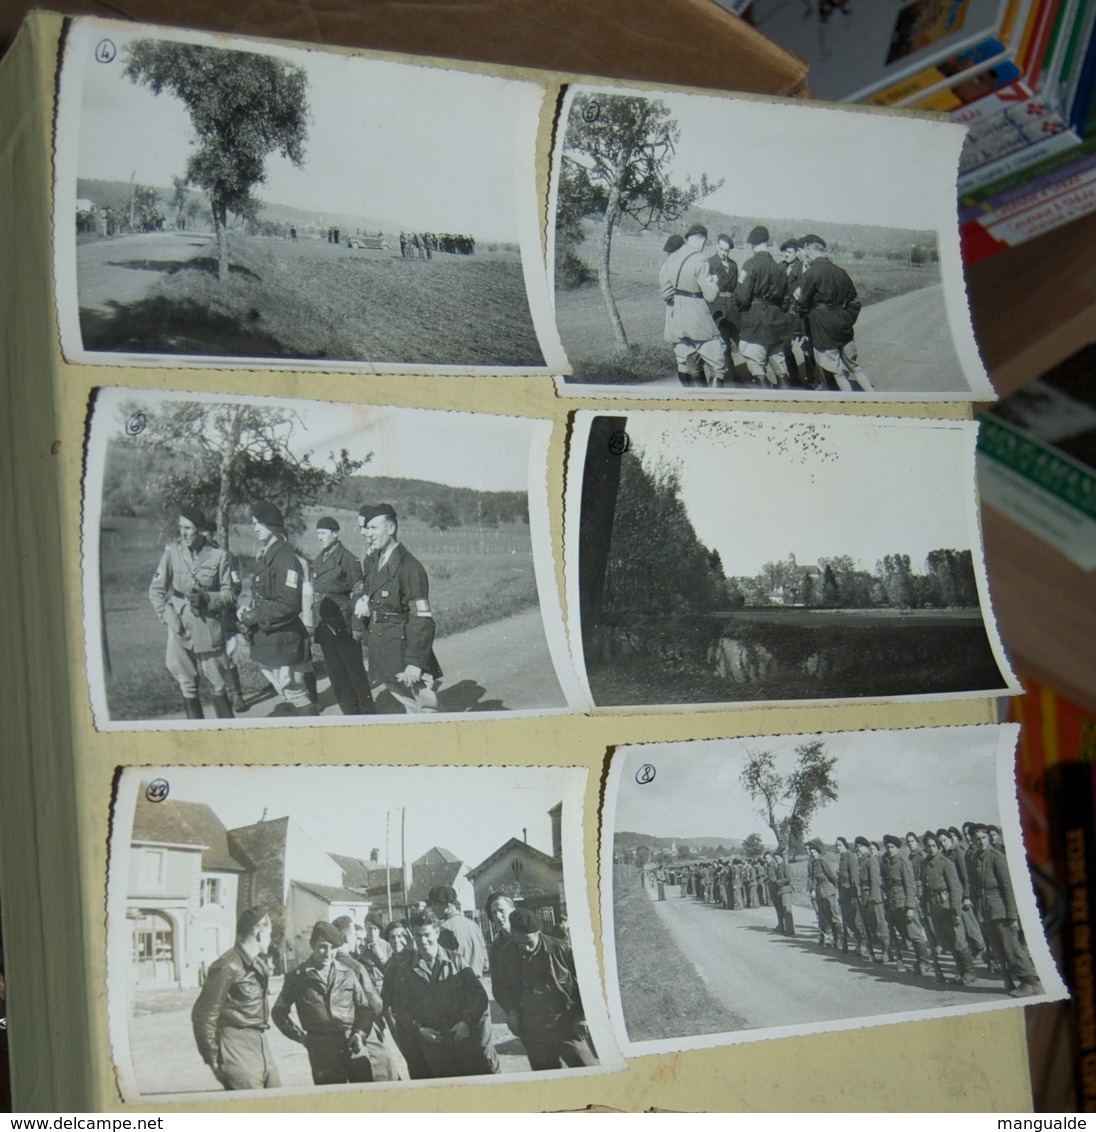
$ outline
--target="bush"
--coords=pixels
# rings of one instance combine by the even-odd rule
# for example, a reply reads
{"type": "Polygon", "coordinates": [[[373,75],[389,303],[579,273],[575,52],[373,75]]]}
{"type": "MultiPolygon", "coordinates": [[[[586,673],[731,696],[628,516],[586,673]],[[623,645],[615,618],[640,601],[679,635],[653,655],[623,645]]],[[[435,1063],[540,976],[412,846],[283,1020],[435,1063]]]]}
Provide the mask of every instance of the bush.
{"type": "Polygon", "coordinates": [[[596,274],[587,265],[572,249],[569,248],[556,256],[556,288],[571,290],[590,283],[596,280],[596,274]]]}

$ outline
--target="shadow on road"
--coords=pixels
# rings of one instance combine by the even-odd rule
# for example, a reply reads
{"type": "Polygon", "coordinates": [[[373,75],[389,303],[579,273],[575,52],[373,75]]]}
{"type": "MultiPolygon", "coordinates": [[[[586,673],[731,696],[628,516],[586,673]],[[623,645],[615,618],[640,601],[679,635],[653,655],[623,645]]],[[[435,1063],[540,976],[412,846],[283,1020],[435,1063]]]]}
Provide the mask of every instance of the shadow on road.
{"type": "Polygon", "coordinates": [[[443,686],[438,695],[438,711],[450,712],[493,711],[505,710],[506,706],[502,700],[485,700],[486,689],[474,680],[465,679],[449,687],[443,686]]]}
{"type": "MultiPolygon", "coordinates": [[[[84,349],[148,353],[270,357],[294,357],[299,355],[285,349],[276,338],[256,328],[243,325],[241,320],[216,312],[201,304],[190,301],[177,302],[161,297],[153,297],[124,304],[111,301],[109,311],[80,308],[80,323],[84,349]]],[[[258,312],[251,312],[251,317],[258,319],[258,312]]]]}
{"type": "MultiPolygon", "coordinates": [[[[212,257],[199,257],[191,259],[154,260],[146,258],[121,261],[107,261],[107,266],[133,270],[146,270],[161,274],[173,275],[183,270],[196,270],[216,278],[218,274],[218,260],[212,257]]],[[[259,281],[260,277],[253,271],[241,265],[229,264],[229,274],[241,275],[259,281]]]]}

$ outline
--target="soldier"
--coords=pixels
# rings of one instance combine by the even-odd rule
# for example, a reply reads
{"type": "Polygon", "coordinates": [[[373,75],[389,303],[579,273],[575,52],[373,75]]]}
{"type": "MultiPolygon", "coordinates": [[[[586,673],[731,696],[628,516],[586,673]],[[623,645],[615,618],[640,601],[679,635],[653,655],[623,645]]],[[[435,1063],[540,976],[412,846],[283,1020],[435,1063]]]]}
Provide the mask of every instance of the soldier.
{"type": "Polygon", "coordinates": [[[780,919],[780,931],[787,936],[795,937],[795,930],[792,900],[793,890],[791,874],[782,852],[778,851],[773,854],[773,876],[774,904],[777,908],[780,919]]]}
{"type": "Polygon", "coordinates": [[[272,1012],[273,1022],[286,1037],[306,1046],[314,1084],[362,1083],[374,1080],[372,1066],[367,1053],[367,1037],[382,1009],[380,995],[365,985],[357,969],[335,957],[343,940],[342,933],[329,922],[317,921],[310,936],[311,956],[287,975],[272,1012]],[[295,1006],[297,1014],[296,1023],[289,1014],[295,1006]]]}
{"type": "Polygon", "coordinates": [[[496,934],[489,947],[488,956],[488,966],[493,978],[499,952],[504,944],[510,939],[509,922],[510,913],[515,910],[515,903],[508,895],[496,891],[488,896],[484,910],[485,914],[495,930],[496,934]]]}
{"type": "Polygon", "coordinates": [[[214,711],[218,718],[233,718],[233,712],[226,693],[227,655],[222,613],[235,605],[230,556],[205,538],[206,519],[198,509],[189,506],[180,509],[178,520],[179,537],[165,548],[149,588],[149,599],[157,615],[168,629],[165,665],[180,687],[186,719],[202,719],[203,713],[198,694],[198,678],[200,673],[211,686],[214,711]]]}
{"type": "Polygon", "coordinates": [[[320,647],[335,698],[343,715],[362,715],[375,713],[368,677],[364,667],[361,643],[354,637],[352,629],[352,592],[362,584],[362,569],[356,558],[339,540],[340,525],[333,517],[323,516],[316,522],[316,534],[321,550],[312,563],[312,580],[316,642],[320,647]]]}
{"type": "Polygon", "coordinates": [[[1019,915],[1013,891],[1008,863],[1004,853],[993,848],[988,827],[977,823],[972,830],[979,853],[975,867],[978,879],[976,887],[987,938],[995,953],[1008,993],[1013,997],[1024,997],[1040,993],[1041,986],[1029,953],[1020,936],[1019,915]]]}
{"type": "Polygon", "coordinates": [[[768,250],[769,232],[764,226],[756,226],[746,239],[752,253],[741,269],[735,291],[735,300],[739,313],[739,350],[755,383],[766,387],[787,388],[788,372],[783,350],[791,336],[793,328],[792,319],[783,309],[786,292],[786,274],[782,265],[776,263],[768,250]]]}
{"type": "Polygon", "coordinates": [[[659,274],[659,294],[669,307],[664,334],[665,340],[673,345],[679,379],[683,386],[723,385],[727,372],[727,360],[723,341],[708,304],[718,299],[719,283],[712,275],[703,251],[707,241],[707,229],[702,225],[694,225],[686,233],[684,245],[665,259],[659,274]]]}
{"type": "Polygon", "coordinates": [[[428,893],[428,904],[438,920],[439,940],[442,947],[456,952],[464,964],[472,969],[477,976],[481,976],[488,963],[487,945],[481,930],[475,922],[462,914],[455,890],[450,886],[436,886],[428,893]]]}
{"type": "Polygon", "coordinates": [[[307,634],[301,618],[303,582],[301,564],[287,541],[283,515],[275,505],[264,501],[255,504],[252,510],[252,526],[261,547],[252,577],[250,606],[241,610],[239,618],[248,632],[252,658],[260,667],[264,676],[286,703],[293,714],[318,715],[316,705],[310,700],[305,681],[305,666],[308,661],[307,634]]]}
{"type": "MultiPolygon", "coordinates": [[[[955,865],[944,855],[936,834],[928,830],[923,836],[924,859],[921,867],[923,895],[936,940],[954,956],[959,976],[957,981],[964,985],[974,985],[977,981],[974,972],[974,964],[962,926],[963,889],[955,865]]],[[[933,958],[937,981],[944,981],[938,959],[933,958]]]]}
{"type": "Polygon", "coordinates": [[[598,1065],[598,1060],[590,1042],[571,948],[564,940],[542,934],[536,916],[530,909],[515,909],[510,916],[511,938],[500,951],[497,964],[492,974],[492,988],[495,999],[506,1013],[508,1026],[525,1048],[531,1070],[543,1070],[598,1065]]]}
{"type": "Polygon", "coordinates": [[[200,1055],[226,1090],[273,1088],[281,1086],[279,1072],[264,1034],[269,1028],[268,989],[271,969],[266,954],[271,941],[271,920],[261,909],[249,908],[241,914],[237,923],[235,946],[211,964],[191,1014],[194,1036],[200,1055]]]}
{"type": "Polygon", "coordinates": [[[807,320],[816,363],[824,372],[832,376],[839,389],[851,392],[854,382],[860,391],[870,391],[874,388],[860,366],[853,328],[862,307],[851,277],[840,267],[832,263],[825,253],[825,241],[819,236],[811,234],[802,238],[807,264],[794,295],[795,308],[807,320]]]}
{"type": "Polygon", "coordinates": [[[882,838],[888,863],[885,875],[887,915],[898,971],[904,972],[903,944],[909,942],[914,955],[915,970],[918,975],[926,975],[930,962],[924,929],[920,916],[917,883],[910,860],[901,853],[902,839],[889,833],[882,838]]]}
{"type": "Polygon", "coordinates": [[[881,965],[885,960],[887,929],[884,907],[884,894],[879,859],[872,851],[872,843],[866,838],[858,835],[854,842],[858,863],[859,903],[864,928],[866,949],[860,953],[881,965]]]}
{"type": "Polygon", "coordinates": [[[718,295],[709,304],[711,312],[723,341],[728,374],[733,368],[732,351],[737,348],[739,336],[737,322],[739,313],[733,299],[738,277],[738,263],[730,256],[734,246],[732,238],[724,233],[720,233],[716,242],[717,251],[708,261],[709,270],[718,287],[718,295]]]}
{"type": "Polygon", "coordinates": [[[783,911],[778,895],[776,885],[776,863],[772,852],[766,851],[763,856],[764,872],[764,886],[768,896],[768,901],[775,911],[776,917],[776,926],[773,930],[779,933],[783,933],[784,923],[783,911]]]}
{"type": "Polygon", "coordinates": [[[489,1001],[480,979],[456,954],[440,946],[438,921],[433,912],[428,909],[412,913],[410,927],[416,943],[416,956],[401,964],[396,973],[391,1006],[401,1030],[415,1039],[431,1078],[499,1073],[500,1067],[491,1034],[489,1001]]]}
{"type": "Polygon", "coordinates": [[[861,952],[863,934],[859,904],[859,868],[856,855],[849,847],[847,840],[843,836],[835,839],[835,849],[838,854],[837,881],[840,915],[843,928],[842,951],[847,953],[850,949],[850,933],[853,941],[851,948],[854,952],[861,952]]]}
{"type": "Polygon", "coordinates": [[[356,589],[355,616],[368,620],[366,643],[370,681],[375,688],[382,683],[409,713],[434,712],[437,706],[436,685],[442,674],[433,652],[435,625],[430,605],[428,577],[420,562],[398,541],[398,521],[395,510],[387,503],[362,506],[358,521],[369,550],[363,562],[363,580],[360,592],[356,589]]]}
{"type": "Polygon", "coordinates": [[[972,894],[966,858],[962,848],[962,836],[957,828],[953,827],[949,829],[939,829],[936,834],[941,853],[953,864],[958,875],[963,893],[961,920],[963,931],[973,958],[976,963],[979,956],[985,949],[985,940],[973,908],[972,894]]]}
{"type": "Polygon", "coordinates": [[[839,919],[837,904],[838,891],[836,873],[816,846],[810,845],[807,847],[809,859],[808,875],[818,919],[819,946],[827,946],[827,935],[832,935],[834,949],[838,946],[839,919]]]}

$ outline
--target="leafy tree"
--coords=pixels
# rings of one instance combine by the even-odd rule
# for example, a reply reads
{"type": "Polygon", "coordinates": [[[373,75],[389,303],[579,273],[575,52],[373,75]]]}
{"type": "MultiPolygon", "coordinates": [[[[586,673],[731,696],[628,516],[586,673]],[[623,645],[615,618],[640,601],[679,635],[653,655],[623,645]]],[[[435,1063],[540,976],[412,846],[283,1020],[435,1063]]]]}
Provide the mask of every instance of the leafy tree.
{"type": "Polygon", "coordinates": [[[460,525],[460,520],[456,511],[448,500],[440,500],[434,507],[430,523],[436,529],[443,532],[453,527],[460,525]]]}
{"type": "Polygon", "coordinates": [[[173,188],[172,205],[176,211],[176,219],[177,223],[184,215],[191,198],[188,181],[185,176],[172,176],[172,183],[173,188]]]}
{"type": "MultiPolygon", "coordinates": [[[[329,454],[322,466],[314,466],[308,456],[298,456],[292,451],[290,441],[303,422],[293,410],[234,403],[186,402],[167,402],[156,412],[146,413],[145,427],[136,443],[146,452],[152,491],[161,500],[165,515],[176,516],[180,505],[199,505],[209,519],[215,518],[216,540],[228,550],[231,508],[263,499],[277,504],[291,523],[299,515],[300,509],[365,465],[372,456],[353,461],[346,450],[329,454]]],[[[127,416],[141,408],[135,404],[122,408],[127,416]]]]}
{"type": "Polygon", "coordinates": [[[148,231],[156,227],[157,221],[160,215],[159,208],[159,194],[156,188],[139,184],[134,186],[131,201],[131,228],[141,231],[148,231]]]}
{"type": "Polygon", "coordinates": [[[266,158],[275,151],[301,168],[307,134],[307,76],[303,69],[270,56],[183,43],[143,39],[129,45],[124,73],[132,82],[149,87],[156,96],[167,90],[185,104],[196,136],[196,146],[187,163],[184,179],[209,193],[218,247],[218,273],[222,283],[228,276],[227,216],[230,210],[240,215],[246,210],[254,187],[264,182],[266,158]]]}
{"type": "Polygon", "coordinates": [[[679,219],[692,204],[716,190],[723,182],[710,182],[705,174],[697,184],[688,178],[684,187],[671,183],[668,167],[680,137],[678,124],[662,101],[644,97],[599,94],[578,96],[573,103],[565,138],[559,185],[559,211],[557,215],[557,238],[574,241],[581,233],[581,218],[598,217],[599,235],[599,285],[617,348],[623,353],[629,344],[612,290],[610,267],[613,232],[623,218],[630,217],[644,228],[679,219]]]}
{"type": "Polygon", "coordinates": [[[877,566],[877,570],[883,585],[888,600],[891,605],[898,608],[910,608],[913,604],[913,591],[911,582],[910,559],[908,555],[895,554],[885,556],[877,566]]]}
{"type": "Polygon", "coordinates": [[[836,757],[826,755],[822,740],[809,740],[796,748],[796,763],[787,775],[777,772],[775,752],[747,748],[747,763],[740,775],[740,782],[753,801],[760,803],[759,812],[773,833],[782,852],[793,843],[802,843],[815,812],[838,797],[838,785],[833,774],[836,757]]]}
{"type": "Polygon", "coordinates": [[[755,832],[748,835],[743,841],[742,848],[745,855],[751,859],[759,857],[764,853],[764,845],[760,834],[755,832]]]}

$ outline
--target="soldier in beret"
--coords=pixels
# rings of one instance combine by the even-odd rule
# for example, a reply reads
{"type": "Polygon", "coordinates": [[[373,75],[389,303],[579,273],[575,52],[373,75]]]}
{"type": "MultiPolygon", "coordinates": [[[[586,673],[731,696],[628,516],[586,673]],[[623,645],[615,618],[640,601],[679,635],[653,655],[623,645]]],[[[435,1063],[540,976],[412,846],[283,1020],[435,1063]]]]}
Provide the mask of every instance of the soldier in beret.
{"type": "Polygon", "coordinates": [[[375,712],[368,678],[363,661],[361,644],[353,634],[352,593],[362,585],[362,569],[356,558],[339,540],[340,524],[332,516],[323,516],[316,522],[316,537],[321,549],[312,564],[315,639],[321,650],[333,693],[343,715],[371,714],[375,712]]]}
{"type": "Polygon", "coordinates": [[[227,658],[223,614],[235,604],[231,556],[205,539],[206,519],[199,509],[187,506],[180,509],[178,520],[178,538],[166,547],[149,588],[149,599],[157,615],[168,629],[165,665],[180,687],[186,719],[202,719],[203,713],[198,691],[199,674],[211,685],[213,710],[218,718],[233,718],[226,687],[227,658]]]}
{"type": "Polygon", "coordinates": [[[516,908],[510,915],[511,938],[499,951],[496,970],[492,970],[492,988],[495,999],[506,1013],[508,1026],[521,1041],[533,1071],[597,1065],[598,1060],[589,1038],[571,947],[565,941],[542,933],[535,912],[526,908],[516,908]]]}
{"type": "Polygon", "coordinates": [[[435,625],[430,605],[428,575],[419,561],[398,541],[398,520],[394,508],[386,503],[361,507],[358,522],[369,548],[362,565],[363,581],[355,591],[354,614],[367,622],[366,643],[370,681],[374,688],[383,684],[408,712],[429,712],[437,709],[436,684],[442,673],[433,652],[435,625]]]}
{"type": "Polygon", "coordinates": [[[788,372],[783,348],[790,339],[794,328],[792,318],[784,311],[787,277],[783,265],[776,262],[769,251],[770,233],[764,226],[755,226],[746,239],[752,253],[740,270],[734,296],[739,312],[740,352],[754,381],[765,388],[787,388],[788,372]]]}
{"type": "Polygon", "coordinates": [[[306,665],[310,665],[307,632],[301,619],[303,579],[302,565],[287,541],[284,517],[276,505],[263,501],[255,504],[252,510],[252,527],[261,547],[251,580],[251,604],[240,611],[239,619],[245,627],[251,647],[251,657],[260,667],[264,676],[296,715],[317,715],[317,710],[308,693],[305,678],[306,665]]]}
{"type": "Polygon", "coordinates": [[[337,961],[337,952],[343,941],[343,935],[334,925],[325,921],[316,921],[310,937],[311,956],[287,975],[272,1012],[273,1022],[287,1038],[304,1045],[307,1049],[314,1085],[373,1081],[373,1072],[367,1049],[367,1038],[382,1010],[381,998],[348,963],[337,961]],[[297,1015],[296,1023],[289,1014],[295,1006],[297,1015]]]}

